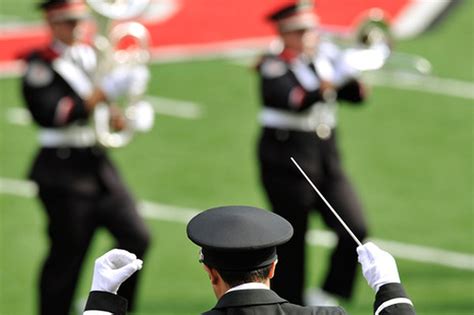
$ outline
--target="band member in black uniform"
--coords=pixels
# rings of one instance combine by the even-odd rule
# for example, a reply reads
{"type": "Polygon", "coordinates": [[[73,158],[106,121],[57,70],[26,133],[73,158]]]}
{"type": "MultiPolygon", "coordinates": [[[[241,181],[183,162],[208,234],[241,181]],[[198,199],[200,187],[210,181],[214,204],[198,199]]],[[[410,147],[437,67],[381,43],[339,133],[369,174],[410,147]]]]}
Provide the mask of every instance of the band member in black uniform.
{"type": "MultiPolygon", "coordinates": [[[[203,313],[208,315],[239,314],[257,314],[262,315],[287,314],[340,315],[347,314],[342,307],[314,306],[305,307],[289,303],[270,289],[271,278],[281,271],[277,263],[277,246],[286,242],[291,238],[293,231],[291,224],[283,218],[271,212],[249,206],[225,206],[207,210],[197,215],[188,223],[187,230],[188,237],[201,248],[200,261],[209,277],[210,282],[218,301],[212,309],[203,313]]],[[[390,254],[382,250],[372,243],[367,243],[357,248],[358,257],[363,269],[363,273],[369,284],[376,292],[374,307],[374,313],[378,315],[414,315],[415,311],[412,303],[405,293],[400,281],[395,260],[390,254]]],[[[118,287],[133,273],[141,268],[142,262],[135,255],[122,250],[114,249],[96,260],[91,290],[84,315],[98,315],[105,311],[120,315],[125,314],[126,300],[116,294],[118,287]]]]}
{"type": "MultiPolygon", "coordinates": [[[[92,80],[97,64],[96,55],[92,47],[78,42],[77,35],[80,23],[88,14],[86,5],[80,0],[45,0],[40,5],[52,35],[52,42],[45,47],[31,52],[26,59],[27,67],[22,80],[22,89],[24,100],[35,122],[38,126],[40,149],[35,158],[29,176],[39,186],[39,197],[46,211],[50,244],[49,252],[42,269],[40,279],[39,313],[45,315],[65,315],[69,313],[81,266],[95,231],[100,227],[106,227],[117,241],[116,246],[134,252],[141,258],[149,245],[150,234],[138,212],[133,198],[116,169],[102,148],[97,145],[94,132],[87,123],[96,104],[103,102],[111,102],[130,88],[145,89],[148,79],[148,71],[142,68],[114,69],[97,83],[92,80]]],[[[137,285],[137,278],[133,277],[131,282],[122,287],[121,294],[128,297],[132,308],[137,285]]],[[[119,129],[123,126],[124,120],[117,113],[111,123],[119,129]]]]}
{"type": "Polygon", "coordinates": [[[305,304],[338,303],[334,297],[351,298],[357,265],[357,256],[354,250],[354,243],[314,191],[290,161],[293,156],[359,239],[363,240],[367,234],[367,227],[360,203],[343,169],[337,143],[336,117],[337,101],[357,105],[364,100],[364,88],[357,78],[357,72],[345,62],[340,50],[333,44],[320,41],[317,31],[318,23],[312,7],[295,4],[283,7],[270,15],[269,19],[276,27],[283,46],[279,51],[264,55],[258,67],[261,85],[261,99],[263,106],[259,117],[262,129],[258,145],[258,157],[261,181],[273,211],[288,220],[295,228],[295,236],[279,250],[279,272],[272,282],[272,287],[279,295],[293,303],[305,304]],[[324,223],[337,234],[338,242],[332,254],[322,289],[317,295],[313,294],[304,299],[303,291],[305,286],[305,240],[309,213],[314,210],[319,211],[324,223]]]}

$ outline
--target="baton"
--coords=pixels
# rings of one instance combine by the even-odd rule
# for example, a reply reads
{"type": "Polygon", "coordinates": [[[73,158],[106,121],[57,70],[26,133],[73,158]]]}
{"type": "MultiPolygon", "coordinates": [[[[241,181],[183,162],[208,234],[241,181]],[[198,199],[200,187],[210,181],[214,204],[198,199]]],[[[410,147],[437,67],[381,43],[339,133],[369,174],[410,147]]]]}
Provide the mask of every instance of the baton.
{"type": "Polygon", "coordinates": [[[350,229],[338,214],[324,197],[317,188],[298,164],[293,157],[290,157],[291,160],[309,183],[329,208],[342,225],[354,240],[359,246],[362,246],[362,244],[359,240],[350,229]]]}

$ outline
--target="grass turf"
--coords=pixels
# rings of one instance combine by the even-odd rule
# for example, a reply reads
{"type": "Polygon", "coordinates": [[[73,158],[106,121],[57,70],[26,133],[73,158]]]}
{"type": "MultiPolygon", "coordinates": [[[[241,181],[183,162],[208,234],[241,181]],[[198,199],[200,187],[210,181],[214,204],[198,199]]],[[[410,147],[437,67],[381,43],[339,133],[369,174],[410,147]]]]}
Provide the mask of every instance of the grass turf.
{"type": "MultiPolygon", "coordinates": [[[[473,100],[375,86],[367,106],[360,108],[340,107],[340,144],[345,164],[365,206],[372,234],[377,237],[474,254],[473,174],[473,100]]],[[[255,75],[250,69],[222,60],[213,60],[154,65],[150,94],[196,102],[202,106],[204,116],[196,121],[159,115],[152,133],[138,136],[132,144],[111,153],[137,198],[181,206],[202,209],[220,204],[242,203],[266,207],[266,203],[257,179],[254,150],[258,129],[255,117],[259,109],[255,75]]],[[[148,221],[154,237],[154,243],[145,263],[138,312],[145,314],[196,314],[209,308],[215,301],[205,275],[197,261],[197,249],[185,237],[184,224],[160,221],[148,221]]],[[[33,314],[35,309],[37,272],[46,251],[45,216],[36,200],[0,195],[0,314],[33,314]]],[[[472,314],[474,310],[474,273],[399,259],[398,263],[403,283],[415,303],[419,314],[472,314]]],[[[433,64],[436,75],[474,82],[472,32],[473,1],[465,1],[444,24],[419,38],[399,43],[398,50],[426,56],[433,64]]],[[[36,147],[34,126],[23,127],[9,124],[6,119],[9,107],[21,106],[17,79],[2,79],[0,83],[0,177],[24,178],[36,147]]],[[[93,259],[114,244],[106,232],[101,231],[97,235],[85,264],[77,297],[85,296],[89,288],[93,259]]],[[[363,279],[359,277],[355,299],[344,305],[351,314],[370,314],[373,295],[363,279]]],[[[321,281],[328,253],[326,249],[311,247],[309,258],[308,285],[321,281]]],[[[311,226],[319,227],[321,223],[314,216],[311,226]]]]}

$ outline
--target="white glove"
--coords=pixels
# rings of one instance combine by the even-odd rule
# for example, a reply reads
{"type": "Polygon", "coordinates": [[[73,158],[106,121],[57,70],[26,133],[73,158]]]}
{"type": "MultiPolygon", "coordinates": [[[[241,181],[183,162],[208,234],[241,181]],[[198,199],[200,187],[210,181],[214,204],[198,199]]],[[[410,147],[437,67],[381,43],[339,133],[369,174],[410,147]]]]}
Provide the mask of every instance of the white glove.
{"type": "Polygon", "coordinates": [[[348,49],[340,54],[336,62],[334,72],[334,83],[337,87],[341,87],[351,80],[356,79],[360,77],[359,65],[354,62],[354,58],[357,61],[362,58],[355,58],[354,53],[355,49],[348,49]]]}
{"type": "Polygon", "coordinates": [[[135,95],[139,95],[145,92],[149,78],[149,70],[144,66],[130,66],[124,65],[115,68],[111,72],[104,76],[100,82],[100,87],[109,101],[114,101],[119,97],[126,94],[131,93],[135,95]]]}
{"type": "Polygon", "coordinates": [[[134,273],[142,268],[143,260],[137,259],[136,255],[125,250],[113,249],[102,256],[96,259],[95,263],[94,272],[92,283],[91,291],[102,291],[116,294],[121,284],[126,280],[134,273]]]}
{"type": "Polygon", "coordinates": [[[129,93],[133,95],[143,95],[146,91],[150,75],[149,71],[147,67],[143,65],[139,66],[136,66],[131,69],[133,78],[129,89],[129,93]]]}
{"type": "Polygon", "coordinates": [[[141,132],[146,132],[150,131],[153,126],[154,122],[154,114],[155,116],[154,110],[152,106],[149,102],[145,101],[140,101],[131,106],[127,107],[127,117],[131,117],[131,122],[134,130],[141,132]]]}
{"type": "Polygon", "coordinates": [[[389,283],[400,283],[400,280],[396,263],[392,255],[387,252],[382,250],[370,241],[365,244],[357,247],[358,259],[359,262],[362,266],[362,272],[369,285],[377,292],[382,285],[389,283]]]}

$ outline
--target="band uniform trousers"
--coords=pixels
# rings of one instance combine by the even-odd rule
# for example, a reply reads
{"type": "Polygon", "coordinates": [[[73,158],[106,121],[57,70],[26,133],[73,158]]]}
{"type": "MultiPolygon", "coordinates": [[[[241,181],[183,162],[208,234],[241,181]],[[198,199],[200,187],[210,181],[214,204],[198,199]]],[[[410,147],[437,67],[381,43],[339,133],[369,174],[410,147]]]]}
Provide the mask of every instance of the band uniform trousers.
{"type": "MultiPolygon", "coordinates": [[[[115,168],[101,149],[94,147],[90,148],[42,148],[35,159],[30,176],[39,186],[39,196],[45,208],[49,222],[48,233],[51,245],[42,269],[40,280],[40,301],[41,315],[63,315],[69,313],[76,285],[83,260],[95,231],[100,227],[108,229],[118,243],[114,246],[133,252],[139,257],[143,256],[149,244],[150,235],[136,208],[135,203],[115,168]]],[[[118,293],[130,300],[129,308],[133,307],[137,279],[136,274],[121,287],[118,293]]]]}
{"type": "Polygon", "coordinates": [[[291,241],[277,248],[279,260],[276,274],[271,283],[272,289],[284,298],[295,304],[303,304],[303,298],[305,267],[305,238],[308,226],[308,215],[313,210],[318,210],[325,224],[338,236],[338,241],[329,261],[328,272],[322,288],[327,292],[348,298],[352,295],[357,266],[356,244],[350,236],[291,161],[290,156],[294,158],[328,201],[360,240],[366,237],[367,227],[359,201],[342,168],[339,154],[336,144],[336,130],[333,130],[331,137],[325,140],[320,139],[314,132],[293,131],[263,127],[258,146],[258,155],[262,182],[273,211],[290,221],[294,228],[294,235],[291,241]]]}

